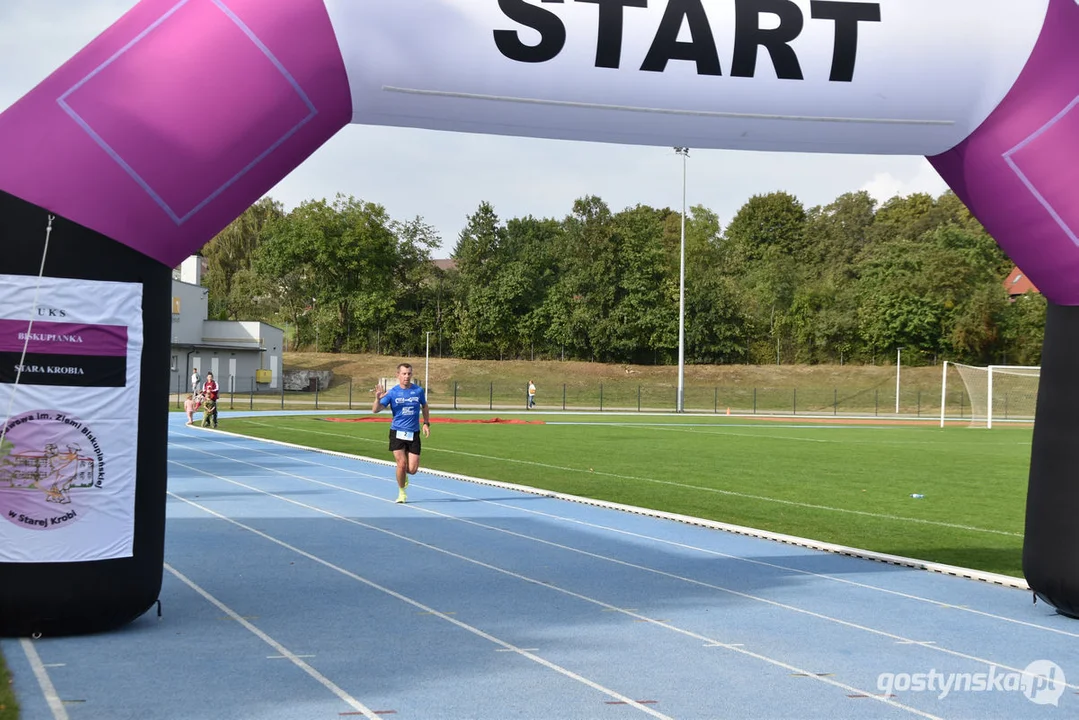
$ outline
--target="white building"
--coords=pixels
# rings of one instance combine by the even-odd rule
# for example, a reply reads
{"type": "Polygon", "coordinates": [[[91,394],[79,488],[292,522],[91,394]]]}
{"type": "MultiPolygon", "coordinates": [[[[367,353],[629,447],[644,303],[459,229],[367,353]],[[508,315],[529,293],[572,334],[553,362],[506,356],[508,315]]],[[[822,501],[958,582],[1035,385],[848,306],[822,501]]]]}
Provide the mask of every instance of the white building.
{"type": "Polygon", "coordinates": [[[284,332],[280,328],[260,322],[226,321],[208,321],[208,290],[201,286],[203,258],[196,255],[188,258],[173,274],[172,293],[171,392],[185,394],[191,391],[190,380],[193,369],[197,368],[203,381],[207,373],[212,372],[223,393],[280,392],[281,387],[284,332]]]}

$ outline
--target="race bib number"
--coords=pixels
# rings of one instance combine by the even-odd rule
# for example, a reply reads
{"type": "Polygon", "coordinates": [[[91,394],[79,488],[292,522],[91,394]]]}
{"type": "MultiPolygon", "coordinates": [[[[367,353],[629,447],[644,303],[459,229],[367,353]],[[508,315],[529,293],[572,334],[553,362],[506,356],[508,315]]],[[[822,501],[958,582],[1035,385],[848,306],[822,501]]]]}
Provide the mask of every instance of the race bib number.
{"type": "Polygon", "coordinates": [[[403,441],[409,442],[414,439],[414,432],[396,431],[396,438],[403,441]]]}

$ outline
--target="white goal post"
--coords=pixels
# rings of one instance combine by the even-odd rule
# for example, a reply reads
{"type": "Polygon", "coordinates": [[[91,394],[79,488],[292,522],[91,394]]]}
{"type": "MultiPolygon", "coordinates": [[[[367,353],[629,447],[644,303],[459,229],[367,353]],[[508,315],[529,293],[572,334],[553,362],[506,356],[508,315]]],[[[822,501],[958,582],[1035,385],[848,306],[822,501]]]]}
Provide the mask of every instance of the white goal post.
{"type": "MultiPolygon", "coordinates": [[[[1030,422],[1034,420],[1041,366],[1018,366],[1000,365],[976,366],[944,361],[942,375],[941,412],[940,426],[944,427],[947,414],[947,399],[949,375],[949,367],[954,368],[970,401],[970,426],[992,428],[995,422],[1030,422]]],[[[961,405],[960,417],[967,419],[961,405]]],[[[952,383],[954,388],[955,381],[953,376],[952,383]]]]}

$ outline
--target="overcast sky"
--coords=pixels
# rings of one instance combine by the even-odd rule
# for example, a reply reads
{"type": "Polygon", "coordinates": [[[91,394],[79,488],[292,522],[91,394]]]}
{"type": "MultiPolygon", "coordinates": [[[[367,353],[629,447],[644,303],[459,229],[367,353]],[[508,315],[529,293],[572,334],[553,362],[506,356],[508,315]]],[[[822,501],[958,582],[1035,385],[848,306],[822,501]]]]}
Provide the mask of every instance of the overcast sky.
{"type": "MultiPolygon", "coordinates": [[[[564,217],[576,198],[594,193],[616,211],[638,204],[676,208],[681,207],[681,160],[671,149],[500,137],[354,125],[347,127],[268,193],[290,208],[306,199],[330,197],[339,192],[384,205],[393,218],[404,220],[420,215],[440,232],[444,244],[436,256],[448,257],[467,216],[486,199],[503,219],[520,216],[564,217]]],[[[783,190],[796,195],[806,207],[827,203],[844,192],[866,189],[879,200],[915,192],[941,193],[947,187],[923,157],[765,153],[693,149],[688,165],[687,204],[702,204],[717,212],[724,226],[751,195],[783,190]]],[[[7,108],[136,4],[136,0],[0,0],[0,108],[7,108]]]]}

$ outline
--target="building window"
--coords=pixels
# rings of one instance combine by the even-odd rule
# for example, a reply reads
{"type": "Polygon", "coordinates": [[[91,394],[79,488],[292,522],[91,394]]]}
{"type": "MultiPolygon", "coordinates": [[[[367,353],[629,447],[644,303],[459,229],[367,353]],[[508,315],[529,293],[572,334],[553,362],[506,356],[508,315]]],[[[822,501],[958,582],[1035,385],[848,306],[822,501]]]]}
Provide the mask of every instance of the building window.
{"type": "Polygon", "coordinates": [[[172,355],[171,358],[171,368],[170,368],[172,372],[176,372],[178,369],[178,355],[172,355]]]}

